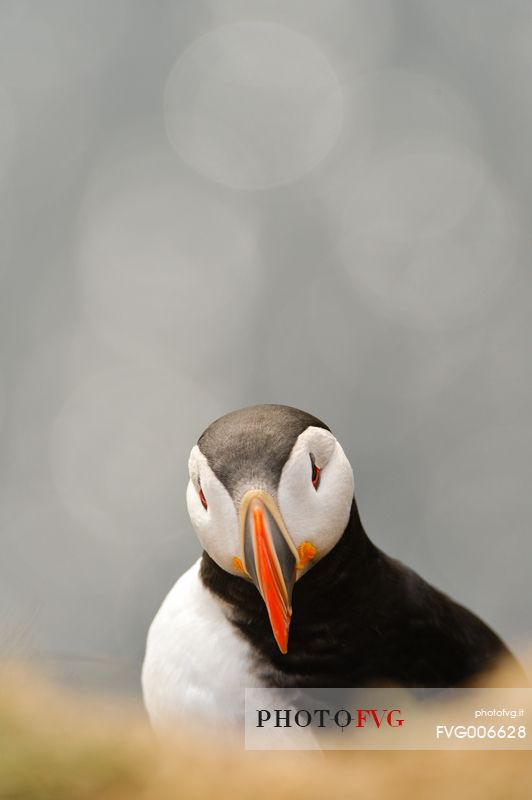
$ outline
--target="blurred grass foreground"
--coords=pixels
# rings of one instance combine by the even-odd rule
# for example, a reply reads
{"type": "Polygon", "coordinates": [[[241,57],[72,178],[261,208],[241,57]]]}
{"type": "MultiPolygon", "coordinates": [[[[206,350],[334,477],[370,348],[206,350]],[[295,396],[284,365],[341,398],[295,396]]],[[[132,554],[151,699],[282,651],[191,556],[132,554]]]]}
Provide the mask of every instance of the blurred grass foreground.
{"type": "Polygon", "coordinates": [[[112,699],[77,696],[64,691],[20,667],[4,666],[0,673],[0,800],[121,800],[181,798],[239,798],[307,800],[327,798],[413,798],[505,798],[529,800],[532,796],[532,752],[348,752],[306,753],[296,752],[250,753],[234,741],[182,728],[166,739],[156,738],[140,711],[112,699]]]}

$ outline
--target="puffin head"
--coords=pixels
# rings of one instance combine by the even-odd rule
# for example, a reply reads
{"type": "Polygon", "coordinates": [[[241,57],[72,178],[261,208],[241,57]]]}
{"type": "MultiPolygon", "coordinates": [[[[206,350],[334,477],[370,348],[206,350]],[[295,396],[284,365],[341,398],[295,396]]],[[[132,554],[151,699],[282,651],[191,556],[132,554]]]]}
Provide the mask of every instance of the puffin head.
{"type": "Polygon", "coordinates": [[[291,407],[279,405],[257,405],[230,413],[211,423],[191,451],[189,462],[190,479],[187,490],[187,505],[191,520],[202,546],[219,567],[231,574],[254,583],[264,600],[275,639],[282,653],[287,653],[293,586],[314,564],[331,550],[342,536],[349,519],[354,490],[353,472],[341,446],[327,426],[312,415],[291,407]]]}

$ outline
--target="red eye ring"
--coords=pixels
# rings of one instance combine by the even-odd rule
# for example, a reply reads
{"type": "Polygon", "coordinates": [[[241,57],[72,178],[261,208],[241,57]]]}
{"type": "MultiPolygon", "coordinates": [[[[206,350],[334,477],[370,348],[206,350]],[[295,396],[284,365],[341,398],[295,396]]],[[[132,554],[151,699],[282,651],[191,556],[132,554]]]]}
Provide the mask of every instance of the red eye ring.
{"type": "Polygon", "coordinates": [[[311,480],[313,487],[317,491],[319,485],[320,479],[320,475],[321,471],[319,467],[315,463],[314,458],[311,456],[312,469],[311,480]]]}
{"type": "Polygon", "coordinates": [[[201,486],[199,486],[199,497],[202,504],[205,510],[207,510],[208,506],[208,504],[201,486]]]}

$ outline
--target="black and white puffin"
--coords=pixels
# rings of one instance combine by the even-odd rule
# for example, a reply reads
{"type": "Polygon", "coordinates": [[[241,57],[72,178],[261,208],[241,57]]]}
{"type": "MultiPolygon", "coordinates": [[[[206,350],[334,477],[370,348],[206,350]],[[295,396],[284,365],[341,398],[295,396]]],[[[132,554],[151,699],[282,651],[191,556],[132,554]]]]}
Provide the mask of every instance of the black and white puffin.
{"type": "MultiPolygon", "coordinates": [[[[355,502],[353,470],[340,444],[325,424],[305,411],[281,405],[259,405],[232,412],[210,424],[190,453],[187,501],[190,518],[204,550],[202,557],[180,578],[168,594],[149,629],[142,679],[145,703],[152,722],[158,727],[187,712],[225,719],[240,716],[241,704],[234,701],[245,687],[359,687],[375,685],[399,685],[407,687],[450,687],[465,685],[501,658],[514,659],[498,636],[474,614],[425,582],[418,574],[378,549],[365,534],[355,502]]],[[[516,685],[525,685],[523,674],[515,661],[516,685]]]]}

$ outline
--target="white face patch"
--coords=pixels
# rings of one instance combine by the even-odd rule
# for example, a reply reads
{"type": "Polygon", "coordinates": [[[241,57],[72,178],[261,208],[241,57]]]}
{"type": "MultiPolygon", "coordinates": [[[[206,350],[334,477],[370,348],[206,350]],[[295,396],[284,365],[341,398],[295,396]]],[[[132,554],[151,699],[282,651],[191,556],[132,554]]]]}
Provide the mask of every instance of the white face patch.
{"type": "MultiPolygon", "coordinates": [[[[354,490],[354,480],[351,466],[342,448],[332,433],[322,428],[310,426],[298,438],[283,469],[275,499],[295,549],[309,541],[316,549],[316,556],[296,574],[298,578],[335,546],[346,528],[350,513],[354,490]],[[312,462],[321,470],[317,490],[312,483],[312,462]]],[[[238,511],[230,494],[211,469],[206,458],[197,445],[191,451],[189,462],[190,480],[187,489],[187,506],[192,523],[202,546],[219,566],[229,573],[241,576],[241,572],[233,561],[235,556],[242,559],[238,511]],[[200,486],[207,503],[207,509],[203,507],[199,494],[200,486]]],[[[251,481],[246,490],[259,489],[251,481]]]]}
{"type": "Polygon", "coordinates": [[[230,573],[239,575],[240,573],[233,563],[233,557],[240,554],[241,546],[237,513],[232,497],[211,469],[206,458],[196,444],[191,452],[189,460],[189,470],[190,478],[186,495],[188,511],[194,528],[202,546],[220,567],[230,573]],[[207,510],[203,507],[199,494],[200,485],[207,503],[207,510]]]}
{"type": "Polygon", "coordinates": [[[329,552],[339,540],[345,529],[349,518],[354,491],[354,479],[351,466],[342,448],[332,433],[324,429],[311,426],[299,436],[283,469],[277,493],[279,507],[291,538],[297,549],[305,540],[311,543],[318,549],[315,557],[300,574],[304,573],[314,563],[329,552]],[[312,484],[312,457],[320,472],[317,491],[312,484]]]}

